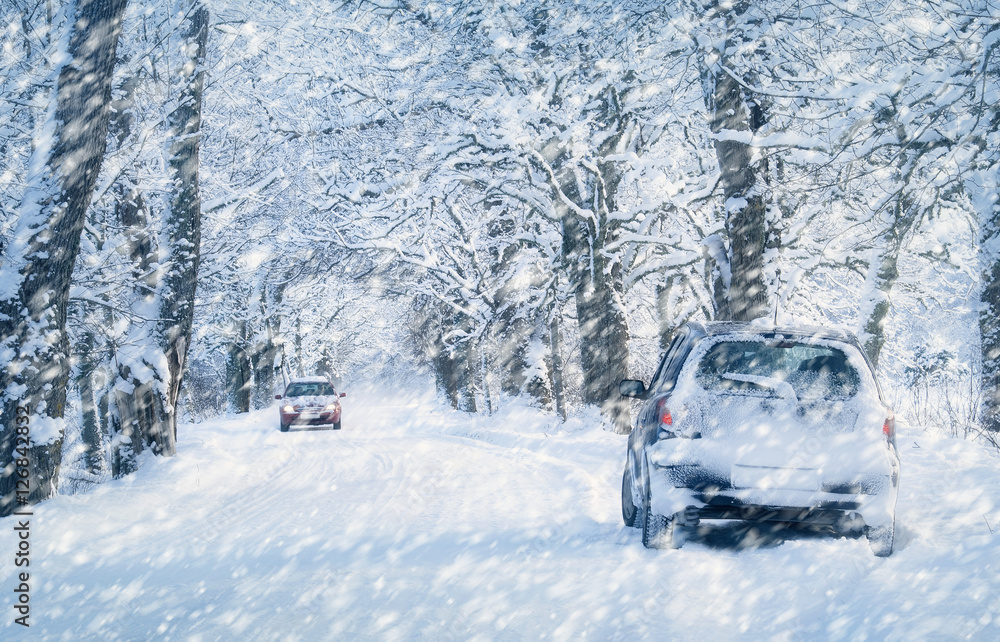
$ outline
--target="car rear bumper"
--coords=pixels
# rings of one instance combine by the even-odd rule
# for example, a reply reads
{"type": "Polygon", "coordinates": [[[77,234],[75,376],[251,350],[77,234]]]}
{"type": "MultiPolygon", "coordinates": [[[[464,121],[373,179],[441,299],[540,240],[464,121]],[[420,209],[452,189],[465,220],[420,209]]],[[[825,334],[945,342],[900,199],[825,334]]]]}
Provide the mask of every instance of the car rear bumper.
{"type": "Polygon", "coordinates": [[[864,517],[859,511],[847,508],[809,507],[811,508],[772,506],[742,505],[724,505],[713,504],[686,510],[684,514],[685,520],[733,520],[763,522],[800,523],[821,526],[828,526],[841,530],[858,529],[865,524],[864,517]]]}
{"type": "Polygon", "coordinates": [[[823,480],[819,485],[820,490],[806,490],[791,488],[736,488],[729,477],[698,466],[652,466],[650,470],[650,506],[656,514],[671,515],[684,511],[688,518],[796,522],[837,525],[861,519],[869,526],[893,523],[898,479],[895,474],[865,473],[846,480],[823,480]]]}

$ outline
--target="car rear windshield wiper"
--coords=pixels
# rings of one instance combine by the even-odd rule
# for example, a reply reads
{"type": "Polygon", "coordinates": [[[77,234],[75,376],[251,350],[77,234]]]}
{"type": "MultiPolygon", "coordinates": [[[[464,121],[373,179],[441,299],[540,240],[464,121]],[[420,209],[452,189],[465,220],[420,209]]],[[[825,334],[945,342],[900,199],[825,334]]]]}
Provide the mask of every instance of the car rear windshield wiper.
{"type": "Polygon", "coordinates": [[[783,398],[789,399],[794,404],[798,405],[798,399],[794,389],[788,382],[780,379],[769,377],[739,373],[727,372],[720,375],[721,378],[746,384],[762,390],[771,390],[775,392],[783,398]]]}

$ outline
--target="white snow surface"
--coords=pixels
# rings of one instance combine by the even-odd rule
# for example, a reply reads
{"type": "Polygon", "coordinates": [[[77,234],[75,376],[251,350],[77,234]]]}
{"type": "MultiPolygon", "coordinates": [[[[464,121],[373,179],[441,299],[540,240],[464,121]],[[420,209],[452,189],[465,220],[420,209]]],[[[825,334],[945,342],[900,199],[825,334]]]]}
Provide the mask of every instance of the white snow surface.
{"type": "MultiPolygon", "coordinates": [[[[584,411],[563,424],[551,415],[513,403],[492,418],[448,411],[431,397],[392,392],[380,397],[352,389],[344,411],[344,431],[278,432],[276,408],[182,427],[176,458],[146,458],[139,472],[83,495],[58,497],[35,508],[31,523],[31,628],[16,626],[9,600],[0,630],[0,639],[108,640],[541,639],[1000,639],[1000,457],[968,441],[938,437],[899,421],[902,478],[897,508],[896,551],[888,559],[875,559],[864,539],[800,532],[766,532],[730,522],[703,529],[677,551],[643,549],[638,530],[622,526],[619,500],[626,438],[601,429],[598,414],[584,411]]],[[[15,517],[0,521],[0,584],[10,596],[14,582],[15,517]]]]}

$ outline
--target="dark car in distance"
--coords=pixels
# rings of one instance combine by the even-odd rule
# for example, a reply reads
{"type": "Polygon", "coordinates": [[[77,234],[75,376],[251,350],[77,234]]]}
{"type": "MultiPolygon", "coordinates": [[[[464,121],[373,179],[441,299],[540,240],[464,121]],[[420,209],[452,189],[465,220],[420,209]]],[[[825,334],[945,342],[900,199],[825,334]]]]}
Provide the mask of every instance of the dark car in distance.
{"type": "Polygon", "coordinates": [[[643,402],[628,444],[622,484],[622,512],[625,525],[641,527],[643,545],[652,548],[677,548],[683,543],[683,532],[705,520],[813,524],[847,534],[864,533],[875,556],[888,556],[892,553],[899,472],[894,415],[885,403],[872,368],[857,338],[849,332],[813,327],[778,327],[741,323],[688,323],[675,336],[648,387],[638,380],[622,380],[619,393],[643,402]]]}
{"type": "Polygon", "coordinates": [[[287,386],[283,395],[275,395],[275,399],[283,401],[279,406],[279,426],[281,432],[287,432],[290,427],[330,427],[335,430],[341,429],[342,406],[339,400],[347,395],[337,392],[329,381],[322,377],[305,377],[291,380],[287,386]]]}

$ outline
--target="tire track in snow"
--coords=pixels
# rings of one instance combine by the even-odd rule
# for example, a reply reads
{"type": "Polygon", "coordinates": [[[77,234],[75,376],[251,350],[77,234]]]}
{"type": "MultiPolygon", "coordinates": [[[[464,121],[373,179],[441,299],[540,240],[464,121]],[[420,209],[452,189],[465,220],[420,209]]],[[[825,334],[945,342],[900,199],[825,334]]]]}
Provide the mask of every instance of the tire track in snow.
{"type": "MultiPolygon", "coordinates": [[[[608,497],[619,498],[620,491],[614,482],[609,485],[608,479],[615,476],[614,463],[599,459],[585,461],[534,449],[531,445],[542,449],[546,445],[534,435],[511,440],[509,434],[492,434],[487,431],[472,431],[471,434],[445,434],[426,438],[457,441],[467,447],[488,451],[496,456],[525,466],[530,457],[532,469],[549,473],[557,469],[562,480],[572,481],[578,492],[573,493],[568,489],[563,490],[564,494],[575,497],[589,517],[596,522],[602,522],[615,517],[617,512],[607,513],[608,497]],[[490,439],[499,439],[508,443],[496,443],[490,439]]],[[[558,438],[545,438],[554,440],[558,438]]]]}

